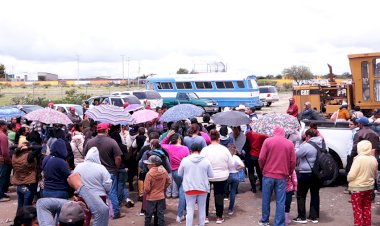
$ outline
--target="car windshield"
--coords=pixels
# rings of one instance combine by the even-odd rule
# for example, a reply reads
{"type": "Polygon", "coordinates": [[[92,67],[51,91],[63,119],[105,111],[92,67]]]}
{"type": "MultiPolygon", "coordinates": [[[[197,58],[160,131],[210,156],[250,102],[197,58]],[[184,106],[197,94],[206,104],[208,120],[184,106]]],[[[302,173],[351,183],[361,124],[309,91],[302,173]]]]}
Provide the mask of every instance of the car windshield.
{"type": "Polygon", "coordinates": [[[260,93],[276,93],[277,91],[275,87],[260,87],[259,89],[260,93]]]}
{"type": "Polygon", "coordinates": [[[196,95],[198,94],[192,93],[188,93],[189,98],[192,99],[198,99],[200,98],[196,95]]]}
{"type": "Polygon", "coordinates": [[[74,106],[75,110],[75,112],[79,115],[83,115],[83,110],[82,106],[74,106]]]}
{"type": "Polygon", "coordinates": [[[128,102],[130,104],[141,104],[141,103],[137,97],[134,96],[131,96],[123,98],[124,102],[128,102]]]}
{"type": "Polygon", "coordinates": [[[42,107],[37,105],[35,106],[23,106],[22,109],[24,111],[27,113],[29,113],[36,110],[44,108],[42,107]]]}
{"type": "Polygon", "coordinates": [[[137,92],[133,92],[133,95],[137,97],[139,99],[147,99],[147,94],[146,96],[145,92],[135,91],[137,92]]]}
{"type": "Polygon", "coordinates": [[[154,91],[147,91],[145,92],[146,96],[146,99],[161,99],[161,96],[158,92],[154,91]]]}

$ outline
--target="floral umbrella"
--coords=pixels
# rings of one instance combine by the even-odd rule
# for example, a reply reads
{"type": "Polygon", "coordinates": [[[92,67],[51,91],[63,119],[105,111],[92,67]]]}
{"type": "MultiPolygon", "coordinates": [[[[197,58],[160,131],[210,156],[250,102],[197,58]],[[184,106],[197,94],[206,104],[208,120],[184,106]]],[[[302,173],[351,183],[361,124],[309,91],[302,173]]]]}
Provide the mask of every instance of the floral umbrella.
{"type": "Polygon", "coordinates": [[[276,126],[282,127],[284,130],[286,135],[288,135],[294,133],[294,132],[299,130],[300,126],[298,119],[293,116],[287,114],[281,113],[269,113],[264,115],[255,121],[251,123],[251,127],[255,132],[268,135],[268,136],[272,136],[273,135],[273,131],[276,126]]]}
{"type": "Polygon", "coordinates": [[[72,124],[72,121],[64,114],[56,110],[49,108],[42,108],[44,109],[39,109],[31,112],[23,116],[25,118],[28,120],[33,121],[38,121],[42,123],[49,124],[61,124],[65,125],[72,124]]]}
{"type": "Polygon", "coordinates": [[[151,110],[145,109],[143,110],[139,110],[135,112],[132,114],[132,118],[135,119],[135,124],[144,123],[150,121],[151,121],[156,118],[158,118],[159,114],[156,112],[151,110]]]}
{"type": "Polygon", "coordinates": [[[169,109],[161,116],[160,121],[165,122],[174,122],[191,118],[199,116],[204,112],[203,108],[190,104],[179,104],[169,109]]]}

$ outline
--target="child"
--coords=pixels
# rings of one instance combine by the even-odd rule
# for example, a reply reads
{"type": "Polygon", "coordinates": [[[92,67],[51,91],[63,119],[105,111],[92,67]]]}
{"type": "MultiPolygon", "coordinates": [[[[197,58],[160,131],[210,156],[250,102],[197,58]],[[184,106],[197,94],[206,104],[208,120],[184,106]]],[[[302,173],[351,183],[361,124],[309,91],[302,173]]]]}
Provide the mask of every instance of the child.
{"type": "Polygon", "coordinates": [[[233,168],[232,166],[229,170],[229,176],[227,180],[227,186],[231,186],[230,197],[230,199],[228,211],[228,215],[233,215],[233,210],[235,202],[235,198],[236,196],[239,183],[239,169],[244,168],[245,166],[241,159],[236,155],[237,150],[235,145],[233,144],[228,144],[228,148],[232,156],[233,164],[233,168]]]}
{"type": "Polygon", "coordinates": [[[349,182],[348,189],[351,193],[352,204],[354,215],[354,225],[371,225],[371,206],[372,194],[374,187],[375,179],[377,176],[377,172],[378,164],[376,158],[371,154],[372,150],[372,144],[367,140],[361,140],[357,145],[358,155],[355,157],[350,170],[347,176],[347,181],[349,182]]]}
{"type": "Polygon", "coordinates": [[[165,204],[165,192],[166,188],[171,184],[170,179],[167,172],[163,166],[161,166],[162,161],[161,158],[155,155],[153,155],[148,158],[148,160],[144,160],[144,162],[147,166],[149,170],[146,176],[144,183],[144,193],[146,194],[147,206],[145,216],[145,226],[149,226],[150,225],[153,213],[155,214],[155,223],[157,218],[158,225],[162,226],[165,225],[164,216],[164,211],[166,207],[165,204]]]}
{"type": "Polygon", "coordinates": [[[292,200],[292,196],[293,196],[295,191],[297,191],[297,187],[298,185],[296,171],[294,170],[292,174],[287,178],[286,191],[285,210],[285,225],[287,225],[291,223],[292,222],[290,217],[289,216],[290,209],[292,200]]]}

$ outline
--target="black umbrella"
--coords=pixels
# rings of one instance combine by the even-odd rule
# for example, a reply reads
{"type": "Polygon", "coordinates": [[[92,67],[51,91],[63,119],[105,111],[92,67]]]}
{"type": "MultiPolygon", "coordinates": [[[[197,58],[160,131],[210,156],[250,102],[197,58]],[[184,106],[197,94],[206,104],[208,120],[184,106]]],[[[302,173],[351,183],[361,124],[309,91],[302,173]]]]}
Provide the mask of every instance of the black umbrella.
{"type": "Polygon", "coordinates": [[[216,114],[212,116],[212,119],[215,124],[223,125],[232,126],[234,127],[251,123],[251,121],[247,115],[245,113],[236,111],[229,111],[225,112],[221,112],[216,114]]]}

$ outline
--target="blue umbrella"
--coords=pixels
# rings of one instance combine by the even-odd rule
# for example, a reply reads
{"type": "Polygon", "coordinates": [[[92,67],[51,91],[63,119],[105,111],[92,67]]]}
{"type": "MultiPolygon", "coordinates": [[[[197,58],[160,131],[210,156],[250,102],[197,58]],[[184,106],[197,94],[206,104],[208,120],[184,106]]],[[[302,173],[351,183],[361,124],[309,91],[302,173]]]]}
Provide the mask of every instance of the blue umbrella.
{"type": "Polygon", "coordinates": [[[199,116],[204,112],[204,109],[200,107],[190,104],[179,104],[169,109],[161,116],[160,121],[165,122],[174,122],[191,118],[199,116]]]}
{"type": "Polygon", "coordinates": [[[12,107],[0,107],[0,119],[3,120],[8,120],[8,121],[13,117],[21,117],[26,114],[22,111],[16,108],[12,107]]]}

